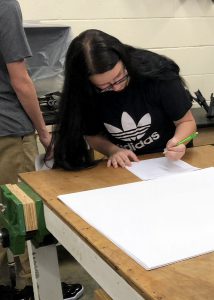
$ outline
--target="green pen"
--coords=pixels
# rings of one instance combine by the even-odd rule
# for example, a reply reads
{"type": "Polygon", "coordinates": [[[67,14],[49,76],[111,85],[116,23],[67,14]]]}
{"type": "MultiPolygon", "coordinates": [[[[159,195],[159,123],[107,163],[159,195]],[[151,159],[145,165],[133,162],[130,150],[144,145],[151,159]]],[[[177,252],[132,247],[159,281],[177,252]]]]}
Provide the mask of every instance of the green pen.
{"type": "Polygon", "coordinates": [[[196,132],[190,135],[186,138],[177,143],[177,146],[186,143],[184,142],[189,142],[190,141],[196,137],[197,137],[198,133],[199,132],[196,132]]]}

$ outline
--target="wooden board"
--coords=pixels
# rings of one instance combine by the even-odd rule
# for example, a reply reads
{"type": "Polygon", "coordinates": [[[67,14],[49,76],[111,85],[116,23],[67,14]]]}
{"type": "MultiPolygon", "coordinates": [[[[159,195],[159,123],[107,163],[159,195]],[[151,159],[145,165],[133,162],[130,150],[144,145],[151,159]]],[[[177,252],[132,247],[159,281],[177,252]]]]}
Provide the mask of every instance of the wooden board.
{"type": "Polygon", "coordinates": [[[10,192],[16,196],[18,198],[20,202],[22,202],[24,214],[26,231],[30,231],[37,230],[38,228],[36,211],[35,204],[33,200],[20,189],[17,185],[13,184],[7,184],[6,186],[10,192]]]}
{"type": "Polygon", "coordinates": [[[96,291],[95,289],[94,296],[94,300],[112,300],[105,291],[101,289],[97,289],[96,291]]]}

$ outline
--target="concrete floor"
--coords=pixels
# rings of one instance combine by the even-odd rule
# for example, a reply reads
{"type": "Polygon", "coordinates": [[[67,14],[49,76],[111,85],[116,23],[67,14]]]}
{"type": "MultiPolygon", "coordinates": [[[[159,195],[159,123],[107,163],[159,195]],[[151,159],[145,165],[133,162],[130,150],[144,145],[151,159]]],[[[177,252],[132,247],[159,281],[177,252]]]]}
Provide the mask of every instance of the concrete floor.
{"type": "MultiPolygon", "coordinates": [[[[91,277],[79,264],[62,246],[57,246],[57,249],[60,269],[61,281],[64,281],[68,283],[81,283],[84,287],[84,295],[79,299],[84,300],[93,300],[94,292],[95,289],[99,288],[98,284],[91,277]]],[[[7,265],[6,264],[6,258],[4,263],[0,270],[0,285],[9,285],[10,283],[7,265]]],[[[27,283],[23,279],[17,278],[17,288],[22,289],[27,283]]],[[[20,269],[20,265],[18,260],[16,257],[17,273],[20,269]]]]}

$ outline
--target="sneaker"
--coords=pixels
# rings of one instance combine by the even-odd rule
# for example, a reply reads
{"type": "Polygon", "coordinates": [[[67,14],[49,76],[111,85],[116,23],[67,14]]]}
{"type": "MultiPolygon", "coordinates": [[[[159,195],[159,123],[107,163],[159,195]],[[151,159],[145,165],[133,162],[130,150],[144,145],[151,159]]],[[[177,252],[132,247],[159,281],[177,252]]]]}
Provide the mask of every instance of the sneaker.
{"type": "Polygon", "coordinates": [[[13,300],[14,298],[14,294],[15,296],[16,290],[13,288],[12,288],[9,286],[0,285],[0,299],[3,300],[13,300]]]}
{"type": "Polygon", "coordinates": [[[33,300],[34,298],[33,287],[31,286],[25,286],[25,288],[21,290],[17,290],[16,293],[15,298],[12,299],[16,300],[33,300]]]}
{"type": "Polygon", "coordinates": [[[62,286],[63,298],[65,300],[74,300],[78,299],[82,296],[84,291],[84,287],[80,284],[76,283],[77,284],[68,284],[64,282],[62,282],[62,286]]]}

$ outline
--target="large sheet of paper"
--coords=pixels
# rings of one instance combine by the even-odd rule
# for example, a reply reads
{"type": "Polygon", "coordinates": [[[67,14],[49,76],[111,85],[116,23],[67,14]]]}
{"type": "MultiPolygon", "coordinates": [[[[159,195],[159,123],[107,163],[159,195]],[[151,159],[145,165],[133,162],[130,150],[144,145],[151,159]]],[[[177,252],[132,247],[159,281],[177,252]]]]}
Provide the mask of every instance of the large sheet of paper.
{"type": "Polygon", "coordinates": [[[180,173],[194,171],[199,169],[181,160],[176,161],[172,161],[166,158],[167,157],[163,157],[161,158],[157,158],[139,161],[140,162],[132,162],[132,164],[130,167],[126,167],[128,170],[140,178],[144,180],[148,180],[153,179],[164,176],[173,175],[180,173]]]}
{"type": "Polygon", "coordinates": [[[214,250],[214,199],[213,194],[214,168],[208,168],[197,171],[159,178],[154,180],[127,184],[58,196],[63,202],[81,217],[124,251],[141,265],[147,269],[151,269],[206,253],[214,250]]]}

